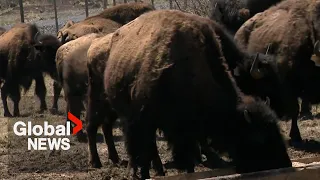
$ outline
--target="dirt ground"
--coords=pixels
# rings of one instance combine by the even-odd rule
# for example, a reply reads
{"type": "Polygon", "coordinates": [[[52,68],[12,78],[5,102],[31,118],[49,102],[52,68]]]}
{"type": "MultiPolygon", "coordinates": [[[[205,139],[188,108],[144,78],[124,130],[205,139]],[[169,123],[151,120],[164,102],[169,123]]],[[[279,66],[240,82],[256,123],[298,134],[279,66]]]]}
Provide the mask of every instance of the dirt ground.
{"type": "MultiPolygon", "coordinates": [[[[27,139],[24,137],[18,137],[13,134],[13,123],[17,121],[25,121],[30,120],[35,124],[43,124],[44,120],[54,125],[64,124],[65,120],[65,102],[62,96],[59,101],[59,111],[58,115],[53,115],[48,111],[42,114],[37,113],[39,106],[39,101],[34,95],[34,89],[30,89],[26,94],[24,94],[20,103],[21,118],[0,118],[0,179],[92,179],[126,179],[126,165],[113,165],[107,158],[107,148],[102,135],[101,130],[97,138],[98,142],[98,150],[103,166],[101,169],[93,169],[88,167],[88,148],[86,143],[78,143],[74,137],[71,138],[71,147],[69,151],[58,150],[58,151],[27,151],[27,139]]],[[[293,147],[288,144],[288,153],[292,159],[315,157],[319,156],[320,150],[320,120],[315,118],[314,120],[300,120],[299,125],[303,138],[308,140],[303,147],[293,147]]],[[[125,152],[121,129],[115,127],[114,131],[117,150],[122,160],[129,160],[125,152]]],[[[158,147],[161,158],[164,164],[171,162],[171,156],[164,141],[158,139],[158,147]]],[[[52,104],[52,80],[46,76],[46,83],[48,90],[48,96],[47,101],[49,109],[52,104]]],[[[290,122],[281,121],[280,126],[287,138],[290,126],[290,122]]],[[[200,163],[196,168],[196,172],[211,170],[200,163]]],[[[178,174],[184,172],[179,172],[173,169],[167,169],[166,175],[169,176],[178,174]]],[[[3,117],[2,101],[0,107],[0,115],[3,117]]],[[[318,114],[315,106],[313,110],[314,115],[318,114]]],[[[12,102],[9,100],[10,107],[12,111],[12,102]]],[[[155,175],[152,171],[151,175],[155,175]]]]}

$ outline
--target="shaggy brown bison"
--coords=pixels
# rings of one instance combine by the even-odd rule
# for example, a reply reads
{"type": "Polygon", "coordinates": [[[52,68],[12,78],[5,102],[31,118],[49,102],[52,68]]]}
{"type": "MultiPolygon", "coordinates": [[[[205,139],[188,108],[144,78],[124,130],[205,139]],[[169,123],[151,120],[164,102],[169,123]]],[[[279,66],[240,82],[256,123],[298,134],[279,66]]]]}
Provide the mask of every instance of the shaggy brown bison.
{"type": "MultiPolygon", "coordinates": [[[[73,41],[71,41],[63,45],[57,50],[56,57],[56,64],[58,76],[57,82],[54,85],[54,94],[52,111],[55,112],[58,108],[57,102],[59,98],[60,93],[63,87],[66,103],[67,101],[66,112],[70,112],[77,117],[80,118],[81,112],[84,108],[83,102],[85,102],[86,98],[88,80],[87,71],[87,51],[90,46],[92,41],[96,38],[100,37],[101,35],[93,33],[81,37],[73,41]]],[[[83,140],[84,137],[78,136],[79,140],[83,140]]],[[[79,135],[83,134],[81,131],[79,135]]]]}
{"type": "Polygon", "coordinates": [[[68,41],[73,40],[83,35],[91,33],[104,32],[105,34],[110,33],[122,25],[123,25],[134,19],[144,13],[155,9],[150,4],[139,2],[134,2],[132,3],[126,3],[114,6],[105,10],[97,15],[89,17],[82,21],[75,23],[70,22],[65,25],[58,33],[58,37],[61,38],[61,42],[64,43],[68,41]]]}
{"type": "MultiPolygon", "coordinates": [[[[302,140],[297,123],[299,111],[298,97],[302,97],[314,103],[320,102],[319,90],[320,70],[319,72],[317,57],[320,57],[318,51],[318,47],[312,48],[319,39],[320,21],[320,1],[304,0],[287,0],[263,12],[256,15],[246,22],[237,32],[234,39],[245,49],[251,52],[265,52],[268,46],[270,48],[269,53],[277,57],[274,60],[280,78],[284,86],[283,90],[287,96],[281,101],[285,103],[281,106],[285,108],[285,113],[292,118],[292,124],[290,132],[291,139],[298,142],[302,140]],[[315,61],[310,60],[314,52],[315,61]]],[[[262,78],[266,71],[256,73],[256,79],[262,78]]],[[[277,111],[277,108],[273,108],[277,111]]]]}
{"type": "Polygon", "coordinates": [[[280,2],[282,0],[226,0],[213,0],[212,3],[213,8],[212,9],[211,15],[211,19],[215,20],[220,23],[224,25],[228,30],[234,34],[241,26],[243,23],[256,14],[260,12],[262,12],[267,9],[271,6],[276,4],[280,2]]]}
{"type": "Polygon", "coordinates": [[[219,38],[214,30],[214,23],[208,19],[174,10],[160,10],[147,13],[118,29],[112,37],[108,51],[106,68],[104,72],[104,86],[108,99],[122,121],[126,139],[126,145],[130,160],[135,165],[141,167],[141,175],[143,179],[149,178],[149,167],[154,152],[156,129],[158,128],[162,130],[173,151],[173,156],[179,168],[194,172],[194,165],[199,141],[210,139],[215,150],[223,150],[229,153],[234,160],[238,172],[246,172],[291,166],[291,162],[286,151],[285,145],[277,124],[277,117],[274,113],[265,103],[243,95],[233,79],[223,55],[219,38]]]}
{"type": "Polygon", "coordinates": [[[105,19],[100,17],[95,17],[97,18],[90,18],[75,24],[66,28],[65,27],[58,32],[58,36],[63,44],[70,41],[78,38],[84,35],[91,33],[100,33],[107,34],[113,32],[120,27],[121,27],[121,24],[109,19],[105,19]]]}
{"type": "MultiPolygon", "coordinates": [[[[114,143],[112,131],[113,126],[118,117],[117,113],[113,111],[109,104],[107,100],[107,96],[104,92],[103,83],[103,73],[105,69],[105,65],[109,55],[111,39],[113,35],[112,33],[103,37],[94,39],[88,51],[88,61],[87,65],[89,82],[88,83],[88,103],[86,116],[87,126],[87,130],[89,143],[90,159],[90,163],[93,167],[98,168],[102,166],[100,160],[98,153],[97,154],[96,139],[97,131],[99,126],[102,126],[102,128],[108,148],[109,159],[114,163],[118,163],[119,159],[114,143]]],[[[165,174],[164,173],[161,160],[158,154],[157,148],[154,143],[154,156],[153,165],[157,172],[157,175],[161,176],[165,174]]],[[[133,167],[135,172],[137,167],[133,167]]]]}
{"type": "Polygon", "coordinates": [[[6,29],[1,27],[0,28],[0,35],[4,33],[5,31],[6,33],[6,29]]]}
{"type": "Polygon", "coordinates": [[[40,99],[41,104],[39,109],[44,111],[47,107],[45,100],[46,90],[43,77],[43,72],[49,73],[53,78],[56,74],[55,59],[56,52],[60,45],[60,41],[55,36],[47,35],[40,35],[39,31],[36,25],[24,24],[17,24],[5,33],[0,36],[0,78],[3,83],[1,90],[1,94],[4,110],[4,116],[9,117],[13,115],[8,110],[7,99],[8,94],[14,103],[14,107],[13,116],[19,116],[20,86],[27,90],[29,89],[32,83],[32,79],[36,81],[35,93],[40,99]]]}

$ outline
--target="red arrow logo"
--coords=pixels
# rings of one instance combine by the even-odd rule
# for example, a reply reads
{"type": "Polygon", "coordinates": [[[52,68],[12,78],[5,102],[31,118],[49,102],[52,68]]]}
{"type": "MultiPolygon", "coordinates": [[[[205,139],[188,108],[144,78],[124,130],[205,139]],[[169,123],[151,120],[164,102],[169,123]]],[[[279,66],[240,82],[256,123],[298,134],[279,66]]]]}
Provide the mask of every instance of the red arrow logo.
{"type": "Polygon", "coordinates": [[[73,128],[73,132],[71,133],[74,135],[78,133],[76,132],[79,132],[82,128],[82,121],[75,116],[69,112],[68,113],[68,119],[72,121],[76,126],[73,128]]]}

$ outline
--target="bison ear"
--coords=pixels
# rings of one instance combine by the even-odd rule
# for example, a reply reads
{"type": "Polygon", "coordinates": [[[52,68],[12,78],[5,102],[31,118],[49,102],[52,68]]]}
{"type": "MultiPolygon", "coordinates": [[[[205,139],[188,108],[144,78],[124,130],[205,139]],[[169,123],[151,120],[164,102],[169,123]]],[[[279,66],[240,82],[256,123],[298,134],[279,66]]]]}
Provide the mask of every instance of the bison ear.
{"type": "Polygon", "coordinates": [[[245,120],[249,123],[251,123],[251,119],[247,110],[244,110],[244,116],[245,120]]]}

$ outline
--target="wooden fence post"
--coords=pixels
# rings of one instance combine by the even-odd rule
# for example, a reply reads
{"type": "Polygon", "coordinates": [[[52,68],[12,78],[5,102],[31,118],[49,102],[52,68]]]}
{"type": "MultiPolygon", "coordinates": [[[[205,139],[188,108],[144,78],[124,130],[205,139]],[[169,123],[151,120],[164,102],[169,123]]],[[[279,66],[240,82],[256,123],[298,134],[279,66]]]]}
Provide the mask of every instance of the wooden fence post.
{"type": "Polygon", "coordinates": [[[23,4],[22,0],[19,0],[20,11],[21,21],[23,24],[24,22],[24,11],[23,4]]]}
{"type": "Polygon", "coordinates": [[[113,6],[117,5],[116,4],[116,0],[113,0],[113,6]]]}
{"type": "Polygon", "coordinates": [[[103,8],[106,9],[108,4],[108,0],[104,0],[103,3],[103,8]]]}
{"type": "Polygon", "coordinates": [[[88,10],[88,0],[85,0],[85,7],[86,17],[90,16],[89,15],[88,10]]]}
{"type": "Polygon", "coordinates": [[[56,30],[56,34],[59,30],[58,23],[57,10],[56,4],[56,0],[53,0],[54,6],[55,20],[56,30]]]}
{"type": "Polygon", "coordinates": [[[169,8],[172,9],[173,9],[173,4],[172,0],[169,0],[169,8]]]}
{"type": "Polygon", "coordinates": [[[151,3],[154,8],[154,0],[151,0],[151,3]]]}
{"type": "Polygon", "coordinates": [[[124,0],[124,3],[127,3],[127,0],[124,0]]]}

